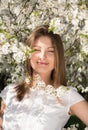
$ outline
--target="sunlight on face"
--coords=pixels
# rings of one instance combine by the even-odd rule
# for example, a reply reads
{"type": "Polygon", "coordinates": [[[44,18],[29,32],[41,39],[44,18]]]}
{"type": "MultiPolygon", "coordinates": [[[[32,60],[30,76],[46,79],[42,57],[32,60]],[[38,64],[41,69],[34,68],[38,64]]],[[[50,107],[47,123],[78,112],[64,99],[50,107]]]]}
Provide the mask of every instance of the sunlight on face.
{"type": "Polygon", "coordinates": [[[35,42],[34,46],[33,47],[34,51],[31,57],[31,65],[34,70],[38,73],[45,73],[43,74],[48,73],[49,73],[49,75],[54,68],[54,66],[55,62],[54,64],[55,60],[55,50],[49,37],[45,36],[42,36],[38,38],[35,42]]]}

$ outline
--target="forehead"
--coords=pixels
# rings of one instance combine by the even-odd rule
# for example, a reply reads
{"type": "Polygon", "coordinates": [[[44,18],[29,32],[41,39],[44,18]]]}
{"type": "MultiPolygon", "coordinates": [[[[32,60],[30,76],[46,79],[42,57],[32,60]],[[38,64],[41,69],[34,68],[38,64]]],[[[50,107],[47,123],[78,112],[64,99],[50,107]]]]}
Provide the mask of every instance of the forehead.
{"type": "Polygon", "coordinates": [[[37,38],[34,43],[33,46],[38,46],[36,45],[40,46],[45,45],[45,46],[49,46],[53,47],[52,40],[51,41],[50,37],[46,36],[42,36],[38,38],[37,38]]]}

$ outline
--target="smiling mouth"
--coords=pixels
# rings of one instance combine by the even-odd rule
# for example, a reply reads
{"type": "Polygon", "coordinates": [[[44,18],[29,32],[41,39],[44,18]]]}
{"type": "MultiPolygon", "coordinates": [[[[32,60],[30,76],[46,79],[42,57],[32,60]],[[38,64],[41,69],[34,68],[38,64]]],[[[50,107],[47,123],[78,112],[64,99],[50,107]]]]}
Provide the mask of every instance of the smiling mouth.
{"type": "Polygon", "coordinates": [[[42,65],[48,65],[48,63],[42,62],[37,62],[37,64],[42,65]]]}

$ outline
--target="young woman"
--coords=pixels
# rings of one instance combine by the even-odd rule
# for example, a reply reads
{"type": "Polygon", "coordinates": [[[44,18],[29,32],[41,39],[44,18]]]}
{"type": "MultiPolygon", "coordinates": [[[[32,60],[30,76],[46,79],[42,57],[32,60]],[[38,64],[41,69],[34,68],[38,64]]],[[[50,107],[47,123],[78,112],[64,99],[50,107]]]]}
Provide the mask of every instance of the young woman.
{"type": "Polygon", "coordinates": [[[68,120],[71,115],[75,115],[79,117],[87,126],[88,124],[88,104],[84,99],[76,90],[71,87],[67,87],[66,80],[65,68],[64,51],[62,42],[60,36],[57,34],[53,34],[53,32],[49,32],[48,29],[48,25],[42,25],[33,30],[30,35],[27,39],[27,42],[28,46],[34,50],[31,56],[31,58],[27,57],[26,68],[26,77],[24,81],[20,84],[18,85],[14,84],[11,84],[4,89],[1,93],[0,95],[2,98],[6,106],[4,110],[3,119],[3,125],[2,123],[3,130],[30,130],[61,130],[64,126],[68,120]]]}

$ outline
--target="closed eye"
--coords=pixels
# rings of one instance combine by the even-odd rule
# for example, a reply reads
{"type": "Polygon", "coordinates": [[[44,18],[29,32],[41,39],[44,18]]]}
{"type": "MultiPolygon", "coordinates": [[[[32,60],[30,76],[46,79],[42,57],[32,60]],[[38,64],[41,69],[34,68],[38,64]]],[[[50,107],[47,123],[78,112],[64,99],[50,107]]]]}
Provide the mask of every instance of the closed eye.
{"type": "Polygon", "coordinates": [[[48,50],[49,53],[54,53],[56,51],[52,50],[48,50]]]}
{"type": "Polygon", "coordinates": [[[54,53],[54,51],[47,51],[50,52],[54,53]]]}
{"type": "Polygon", "coordinates": [[[39,49],[34,49],[34,51],[42,51],[39,49]]]}
{"type": "Polygon", "coordinates": [[[41,51],[40,48],[38,48],[34,47],[33,50],[36,51],[41,51]]]}

